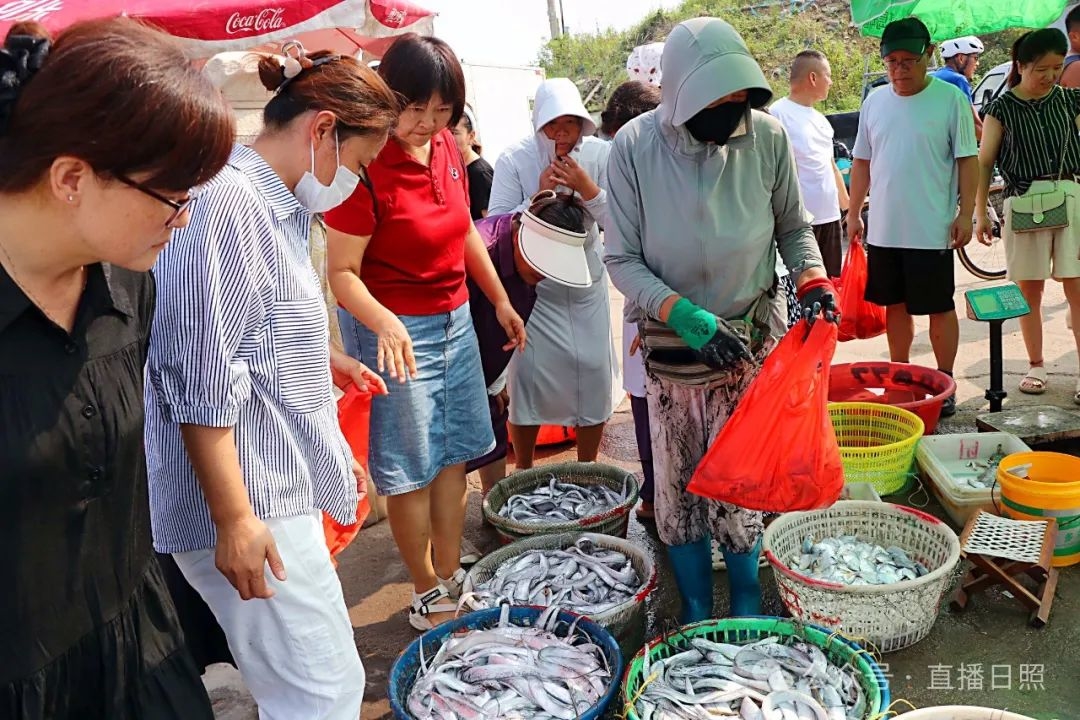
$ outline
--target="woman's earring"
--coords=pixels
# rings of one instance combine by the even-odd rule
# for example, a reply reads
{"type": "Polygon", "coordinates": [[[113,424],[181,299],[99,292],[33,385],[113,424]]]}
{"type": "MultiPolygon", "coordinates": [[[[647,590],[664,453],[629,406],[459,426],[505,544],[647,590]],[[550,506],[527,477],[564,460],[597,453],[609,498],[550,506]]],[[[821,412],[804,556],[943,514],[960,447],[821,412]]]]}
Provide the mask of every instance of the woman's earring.
{"type": "Polygon", "coordinates": [[[75,199],[74,196],[69,194],[67,197],[67,201],[70,203],[73,203],[75,199]]]}

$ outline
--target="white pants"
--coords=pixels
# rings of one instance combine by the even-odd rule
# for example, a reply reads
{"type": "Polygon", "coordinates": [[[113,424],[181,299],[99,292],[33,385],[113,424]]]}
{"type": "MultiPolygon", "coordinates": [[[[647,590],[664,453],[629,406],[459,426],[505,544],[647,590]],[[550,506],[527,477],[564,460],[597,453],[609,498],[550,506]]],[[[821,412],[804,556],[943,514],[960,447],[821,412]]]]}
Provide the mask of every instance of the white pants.
{"type": "Polygon", "coordinates": [[[216,568],[213,548],[173,555],[188,582],[196,589],[213,612],[224,631],[240,673],[258,705],[260,720],[359,720],[365,683],[365,673],[355,643],[339,580],[332,565],[318,514],[266,520],[285,567],[287,581],[277,581],[267,567],[265,576],[274,593],[273,598],[245,600],[216,568]]]}

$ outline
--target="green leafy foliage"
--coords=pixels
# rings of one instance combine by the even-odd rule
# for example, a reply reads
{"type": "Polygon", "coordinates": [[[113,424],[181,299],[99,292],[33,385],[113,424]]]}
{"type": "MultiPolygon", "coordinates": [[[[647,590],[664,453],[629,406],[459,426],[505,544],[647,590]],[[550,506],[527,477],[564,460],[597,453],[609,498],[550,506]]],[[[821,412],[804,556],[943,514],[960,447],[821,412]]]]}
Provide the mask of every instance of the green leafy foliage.
{"type": "MultiPolygon", "coordinates": [[[[566,36],[552,40],[541,50],[539,61],[549,77],[568,77],[577,82],[591,111],[602,109],[611,91],[626,79],[625,61],[635,46],[664,39],[673,26],[686,19],[701,16],[721,17],[729,22],[742,34],[751,52],[761,65],[777,97],[786,94],[790,63],[795,54],[804,49],[817,49],[830,58],[834,83],[830,97],[821,109],[826,113],[857,110],[861,102],[864,73],[884,70],[878,55],[878,39],[864,37],[851,25],[848,3],[829,0],[808,4],[786,0],[686,0],[678,8],[668,11],[657,11],[622,33],[609,29],[601,32],[566,36]]],[[[1008,59],[1011,44],[1024,30],[1010,30],[981,38],[988,49],[978,70],[985,71],[1008,59]]]]}

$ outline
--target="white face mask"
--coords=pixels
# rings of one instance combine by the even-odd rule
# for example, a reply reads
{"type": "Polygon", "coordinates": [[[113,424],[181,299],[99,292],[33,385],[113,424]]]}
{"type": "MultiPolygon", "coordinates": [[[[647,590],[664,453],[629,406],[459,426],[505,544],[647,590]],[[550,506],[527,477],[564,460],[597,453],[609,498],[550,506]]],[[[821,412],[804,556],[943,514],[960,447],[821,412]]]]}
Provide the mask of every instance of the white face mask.
{"type": "Polygon", "coordinates": [[[316,213],[326,212],[344,203],[354,192],[360,181],[359,176],[340,164],[340,146],[336,130],[335,133],[335,144],[338,165],[335,175],[330,185],[323,185],[314,175],[314,145],[311,141],[311,169],[305,173],[297,185],[294,194],[298,201],[309,210],[316,213]]]}

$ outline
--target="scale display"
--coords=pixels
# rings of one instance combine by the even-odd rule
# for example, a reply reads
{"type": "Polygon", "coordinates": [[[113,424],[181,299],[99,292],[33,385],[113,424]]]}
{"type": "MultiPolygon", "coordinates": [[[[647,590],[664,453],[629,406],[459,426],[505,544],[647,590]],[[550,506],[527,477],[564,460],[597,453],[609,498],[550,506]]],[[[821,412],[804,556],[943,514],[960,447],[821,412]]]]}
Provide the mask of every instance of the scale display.
{"type": "Polygon", "coordinates": [[[1019,288],[1014,284],[1010,283],[997,286],[970,290],[965,292],[967,308],[967,314],[970,319],[978,321],[997,321],[1017,318],[1029,313],[1030,309],[1019,288]]]}

